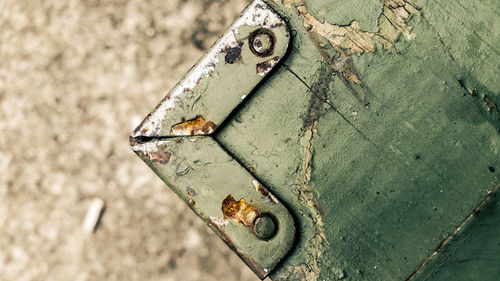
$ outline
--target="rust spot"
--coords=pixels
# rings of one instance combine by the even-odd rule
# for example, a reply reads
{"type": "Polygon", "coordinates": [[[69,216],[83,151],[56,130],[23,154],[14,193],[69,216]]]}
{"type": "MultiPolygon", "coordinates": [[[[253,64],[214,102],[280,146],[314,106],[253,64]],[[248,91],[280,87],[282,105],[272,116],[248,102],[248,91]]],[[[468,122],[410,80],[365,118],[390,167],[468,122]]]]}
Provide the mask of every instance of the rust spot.
{"type": "Polygon", "coordinates": [[[225,58],[225,62],[229,64],[240,63],[242,62],[242,58],[241,55],[242,51],[241,47],[243,46],[243,42],[239,42],[237,46],[233,47],[226,47],[224,51],[226,54],[225,58]]]}
{"type": "Polygon", "coordinates": [[[171,158],[171,154],[167,152],[164,152],[160,150],[156,151],[141,151],[135,150],[135,152],[139,157],[147,159],[152,162],[154,163],[163,164],[167,164],[169,163],[171,158]]]}
{"type": "Polygon", "coordinates": [[[170,162],[171,154],[166,152],[161,151],[158,151],[154,152],[149,152],[149,159],[154,163],[164,164],[168,164],[170,162]]]}
{"type": "Polygon", "coordinates": [[[217,126],[211,121],[207,121],[201,116],[197,116],[196,118],[177,124],[172,126],[170,134],[179,136],[183,135],[206,135],[210,134],[214,132],[217,126]]]}
{"type": "Polygon", "coordinates": [[[281,57],[277,56],[264,62],[260,63],[257,64],[256,69],[258,75],[263,76],[266,74],[276,65],[280,58],[281,57]]]}
{"type": "Polygon", "coordinates": [[[187,187],[187,195],[191,197],[196,196],[197,194],[195,190],[189,187],[187,187]]]}
{"type": "Polygon", "coordinates": [[[229,195],[222,201],[222,211],[226,219],[230,218],[231,219],[248,227],[252,227],[255,220],[259,216],[259,211],[253,206],[249,204],[243,199],[237,201],[231,196],[233,195],[229,195]]]}

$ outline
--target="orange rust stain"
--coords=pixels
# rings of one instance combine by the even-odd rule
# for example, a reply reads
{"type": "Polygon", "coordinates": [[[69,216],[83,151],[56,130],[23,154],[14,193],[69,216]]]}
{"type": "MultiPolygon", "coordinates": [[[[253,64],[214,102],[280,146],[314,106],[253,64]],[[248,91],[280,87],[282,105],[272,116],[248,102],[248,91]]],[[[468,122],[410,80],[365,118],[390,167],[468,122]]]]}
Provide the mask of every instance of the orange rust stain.
{"type": "Polygon", "coordinates": [[[273,58],[261,63],[257,64],[256,68],[257,72],[257,74],[263,76],[269,72],[276,64],[279,60],[280,58],[281,57],[277,56],[273,58]]]}
{"type": "Polygon", "coordinates": [[[222,211],[226,219],[230,218],[231,219],[248,227],[252,227],[256,218],[258,217],[259,211],[253,206],[249,204],[243,199],[237,201],[231,196],[233,195],[229,195],[222,201],[222,211]]]}
{"type": "Polygon", "coordinates": [[[162,164],[167,164],[170,162],[171,154],[166,152],[160,151],[156,151],[158,152],[150,152],[149,154],[149,158],[152,162],[162,164]]]}
{"type": "Polygon", "coordinates": [[[213,122],[204,120],[206,119],[200,115],[195,118],[175,125],[171,129],[171,135],[205,135],[210,134],[214,132],[217,126],[213,122]]]}
{"type": "Polygon", "coordinates": [[[167,152],[160,151],[146,152],[140,151],[136,151],[136,154],[142,158],[145,158],[154,163],[163,164],[167,164],[169,163],[171,158],[171,154],[167,152]]]}

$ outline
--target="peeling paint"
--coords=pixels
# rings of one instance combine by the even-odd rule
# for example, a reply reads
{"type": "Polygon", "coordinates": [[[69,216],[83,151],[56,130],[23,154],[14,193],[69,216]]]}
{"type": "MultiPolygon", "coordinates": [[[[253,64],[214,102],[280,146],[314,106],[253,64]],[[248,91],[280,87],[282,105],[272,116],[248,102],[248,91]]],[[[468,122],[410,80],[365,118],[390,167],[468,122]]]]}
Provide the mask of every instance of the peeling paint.
{"type": "Polygon", "coordinates": [[[207,225],[211,227],[215,230],[216,234],[217,232],[232,250],[233,249],[240,257],[244,258],[244,254],[239,251],[238,250],[230,236],[226,233],[225,229],[228,223],[228,220],[226,220],[216,217],[210,217],[207,221],[207,225]]]}
{"type": "Polygon", "coordinates": [[[291,8],[292,6],[292,5],[301,3],[304,1],[302,0],[281,0],[283,1],[278,0],[274,0],[274,2],[278,3],[282,2],[286,7],[291,8]]]}
{"type": "Polygon", "coordinates": [[[229,64],[240,63],[242,63],[242,57],[241,55],[243,43],[241,42],[236,46],[232,47],[228,46],[224,51],[225,55],[225,62],[229,64]]]}
{"type": "Polygon", "coordinates": [[[278,202],[277,198],[273,195],[261,184],[256,180],[253,180],[252,183],[256,190],[264,196],[268,198],[274,203],[278,203],[278,202]]]}
{"type": "Polygon", "coordinates": [[[261,76],[264,76],[279,62],[280,58],[281,57],[277,56],[264,62],[260,63],[256,65],[256,70],[257,74],[261,76]]]}
{"type": "Polygon", "coordinates": [[[167,112],[174,109],[179,102],[182,94],[191,91],[197,87],[201,79],[210,77],[215,70],[217,64],[219,64],[219,54],[223,53],[227,50],[233,50],[227,59],[233,63],[238,62],[238,56],[234,57],[236,55],[238,46],[241,47],[236,37],[239,32],[240,27],[249,26],[259,26],[263,28],[272,28],[284,25],[284,21],[261,0],[255,0],[246,8],[241,17],[237,19],[229,29],[214,45],[208,52],[187,74],[165,97],[158,106],[139,126],[132,134],[133,137],[141,136],[150,137],[159,135],[163,124],[167,116],[167,112]]]}
{"type": "Polygon", "coordinates": [[[251,14],[245,13],[237,22],[239,26],[261,26],[270,28],[279,26],[283,25],[283,22],[276,13],[269,8],[263,1],[257,0],[259,1],[253,1],[247,9],[253,9],[257,11],[257,12],[251,14]]]}
{"type": "MultiPolygon", "coordinates": [[[[384,50],[391,50],[393,45],[398,39],[402,35],[409,40],[416,40],[416,35],[411,33],[411,28],[407,23],[412,15],[420,15],[420,12],[415,7],[411,0],[380,0],[383,7],[378,18],[378,31],[374,32],[369,32],[362,30],[358,22],[354,19],[347,25],[341,25],[319,20],[310,11],[305,0],[282,0],[283,5],[295,9],[302,19],[303,25],[308,32],[309,36],[316,46],[319,52],[335,71],[339,78],[360,101],[363,105],[368,106],[370,102],[367,98],[369,94],[365,89],[364,85],[352,62],[352,55],[360,55],[364,53],[370,53],[376,51],[376,44],[380,44],[384,50]],[[334,55],[327,51],[327,46],[328,42],[334,52],[334,55]]],[[[281,1],[275,0],[276,3],[281,1]]]]}
{"type": "Polygon", "coordinates": [[[228,220],[223,219],[215,217],[210,217],[209,219],[210,225],[213,225],[217,227],[217,229],[224,229],[226,226],[228,222],[228,220]]]}
{"type": "Polygon", "coordinates": [[[171,141],[152,141],[154,142],[136,143],[132,143],[133,145],[131,147],[138,155],[143,156],[153,163],[164,164],[168,164],[171,158],[171,154],[162,150],[162,147],[164,147],[171,141]]]}
{"type": "Polygon", "coordinates": [[[317,120],[319,113],[315,110],[316,104],[313,102],[310,107],[309,117],[305,121],[304,133],[301,139],[301,143],[303,148],[303,163],[300,169],[299,180],[301,184],[298,189],[299,193],[299,202],[303,205],[307,207],[312,219],[315,233],[308,250],[308,254],[303,263],[288,268],[287,271],[279,276],[278,280],[295,280],[316,281],[320,278],[321,268],[320,261],[328,241],[323,230],[324,225],[323,218],[323,212],[309,184],[311,179],[313,147],[313,140],[316,132],[317,120]]]}
{"type": "Polygon", "coordinates": [[[276,3],[282,2],[286,7],[290,8],[294,7],[303,19],[304,27],[311,32],[320,36],[328,40],[336,50],[345,55],[361,54],[365,52],[374,52],[375,48],[374,42],[378,42],[382,44],[384,48],[388,51],[401,33],[408,38],[415,39],[415,35],[411,33],[411,27],[406,24],[411,15],[420,15],[420,13],[415,7],[411,0],[380,0],[384,7],[378,22],[379,32],[367,32],[362,30],[359,24],[354,18],[349,25],[339,25],[330,23],[326,21],[322,22],[312,15],[307,6],[305,0],[275,0],[276,3]]]}
{"type": "MultiPolygon", "coordinates": [[[[390,277],[392,272],[390,268],[400,268],[403,276],[404,270],[410,269],[410,271],[415,263],[415,256],[419,258],[423,255],[414,249],[412,246],[404,244],[408,241],[397,241],[393,243],[394,240],[397,240],[396,236],[391,237],[390,231],[384,232],[383,235],[387,235],[389,237],[388,243],[377,245],[374,242],[384,242],[383,239],[379,239],[379,232],[374,233],[365,230],[377,229],[377,223],[374,223],[370,218],[363,218],[364,215],[370,215],[372,210],[379,210],[377,207],[378,201],[381,197],[384,201],[380,202],[397,204],[397,200],[387,200],[384,192],[377,192],[377,194],[381,194],[381,196],[373,196],[375,202],[365,213],[356,213],[357,208],[352,208],[352,210],[348,210],[352,203],[352,206],[359,206],[366,202],[363,202],[366,191],[371,192],[371,189],[366,189],[364,185],[365,184],[372,187],[375,186],[372,182],[373,178],[367,177],[369,180],[355,180],[343,186],[341,180],[344,175],[347,175],[346,178],[350,178],[348,175],[351,174],[355,176],[359,175],[361,170],[357,168],[360,166],[359,161],[360,157],[363,158],[364,153],[371,155],[371,159],[361,159],[361,160],[364,169],[364,161],[376,161],[380,155],[372,152],[370,149],[366,149],[363,153],[356,154],[347,149],[337,149],[329,148],[330,143],[331,147],[338,147],[339,145],[354,148],[353,151],[363,151],[356,148],[358,141],[352,141],[352,134],[343,126],[336,123],[336,120],[332,122],[332,119],[322,118],[318,127],[320,131],[315,138],[314,126],[296,126],[299,127],[302,133],[301,136],[300,145],[304,146],[300,150],[295,149],[292,151],[298,155],[293,154],[294,160],[298,162],[303,161],[308,164],[303,164],[300,162],[300,167],[297,168],[294,161],[293,170],[290,173],[283,173],[284,176],[275,176],[274,170],[269,168],[271,165],[262,168],[270,157],[275,157],[274,151],[267,151],[268,143],[265,141],[262,142],[248,142],[253,145],[248,148],[245,152],[240,152],[241,146],[235,145],[231,148],[239,154],[248,166],[257,167],[255,173],[261,173],[267,177],[262,176],[266,183],[276,181],[277,190],[281,192],[281,194],[290,194],[288,190],[288,182],[281,179],[297,174],[301,177],[303,185],[297,187],[294,185],[293,190],[301,189],[300,192],[301,200],[299,204],[294,192],[289,198],[283,197],[294,203],[292,205],[297,214],[300,223],[302,237],[295,252],[283,263],[283,266],[278,268],[279,280],[334,280],[338,266],[342,269],[338,270],[340,275],[346,274],[346,279],[360,280],[360,279],[382,279],[383,281],[385,277],[386,280],[388,275],[390,277]],[[384,245],[408,246],[408,251],[413,253],[413,261],[409,257],[408,262],[405,257],[404,261],[401,263],[390,261],[386,261],[384,265],[383,259],[365,268],[362,268],[363,263],[359,262],[356,257],[365,256],[360,260],[363,261],[363,258],[369,258],[372,253],[368,251],[374,248],[376,251],[380,251],[380,254],[376,254],[377,259],[379,255],[383,258],[383,254],[392,251],[393,254],[399,254],[399,252],[392,249],[384,249],[384,245]],[[341,167],[344,163],[346,166],[351,165],[356,168],[353,169],[343,169],[347,172],[341,175],[336,174],[334,178],[341,178],[337,181],[332,180],[332,184],[327,180],[319,181],[320,178],[329,178],[332,177],[331,170],[328,170],[329,166],[320,171],[321,164],[330,163],[340,164],[341,167]],[[322,217],[321,203],[324,206],[327,216],[323,218],[325,224],[330,227],[324,227],[325,233],[327,233],[330,242],[333,245],[330,247],[324,245],[326,244],[325,234],[319,231],[314,226],[315,224],[311,222],[314,213],[314,219],[322,217]],[[348,184],[354,185],[362,181],[363,184],[359,193],[353,192],[351,193],[350,186],[348,184]],[[361,226],[356,225],[358,219],[357,217],[345,219],[345,213],[360,214],[361,226]],[[355,249],[359,249],[359,255],[349,255],[349,253],[342,252],[342,249],[348,249],[348,252],[353,244],[355,249]],[[311,205],[304,205],[303,203],[309,195],[313,200],[311,205]],[[339,129],[339,134],[330,136],[327,131],[331,131],[334,128],[336,129],[332,131],[336,132],[339,129]],[[355,235],[357,239],[343,242],[344,239],[349,240],[349,235],[355,235]],[[327,162],[328,157],[337,158],[338,155],[338,160],[327,162]],[[361,244],[356,241],[365,241],[368,246],[361,246],[361,244]],[[319,260],[317,264],[310,266],[310,261],[319,260]],[[341,142],[355,143],[355,145],[342,145],[341,142]],[[342,215],[344,218],[348,223],[340,223],[337,220],[342,220],[342,215]],[[341,207],[334,207],[332,205],[337,205],[337,199],[343,202],[339,203],[341,207]],[[308,156],[314,152],[314,162],[308,156]],[[355,194],[354,198],[344,199],[352,194],[355,194]],[[313,182],[309,182],[311,176],[311,170],[313,175],[313,182]],[[338,233],[336,233],[337,229],[332,230],[335,226],[339,226],[338,233]],[[330,156],[334,154],[329,152],[336,152],[335,157],[330,156]],[[353,160],[352,165],[346,159],[353,160]],[[335,270],[331,269],[333,267],[330,265],[335,264],[335,270]],[[308,194],[308,190],[315,192],[311,194],[308,194]],[[331,210],[339,210],[332,214],[331,210]],[[316,209],[315,213],[308,210],[316,209]],[[358,234],[360,233],[366,236],[365,240],[363,236],[358,234]],[[307,171],[302,175],[303,170],[307,171]],[[337,193],[344,196],[337,196],[337,193]],[[321,144],[325,149],[321,149],[321,144]],[[327,204],[332,201],[332,205],[327,204]],[[292,269],[292,266],[298,266],[292,269]],[[351,228],[348,226],[355,225],[351,228]],[[301,169],[304,165],[305,169],[301,169]],[[307,130],[307,135],[304,135],[307,130]],[[264,154],[261,150],[264,149],[264,154]],[[317,199],[314,195],[317,194],[317,199]],[[339,217],[336,219],[336,214],[339,217]],[[369,224],[366,226],[363,223],[369,224]],[[378,271],[373,271],[374,268],[378,271]],[[345,204],[347,207],[343,208],[345,204]],[[314,140],[314,146],[312,145],[314,140]],[[342,228],[340,226],[346,226],[342,228]],[[321,272],[318,272],[320,268],[321,272]],[[348,190],[345,192],[343,190],[348,190]]],[[[422,29],[428,28],[425,19],[414,18],[414,21],[411,22],[415,31],[411,30],[409,31],[411,33],[403,34],[403,32],[399,33],[399,40],[403,41],[402,44],[396,46],[395,51],[405,50],[406,53],[399,55],[392,52],[378,51],[375,55],[353,56],[358,64],[356,65],[360,71],[359,74],[364,73],[370,80],[362,81],[361,76],[353,70],[357,69],[345,67],[346,70],[339,76],[346,78],[351,84],[361,84],[362,82],[367,82],[368,86],[373,86],[373,95],[380,94],[380,96],[371,96],[379,99],[373,99],[373,105],[367,114],[362,110],[362,106],[352,106],[351,100],[347,101],[343,99],[344,93],[349,90],[342,87],[342,85],[335,84],[333,89],[333,84],[328,88],[326,86],[324,91],[315,91],[316,93],[320,93],[319,96],[329,103],[332,99],[346,115],[356,111],[357,114],[355,124],[359,126],[378,143],[386,143],[385,147],[382,145],[372,150],[389,151],[389,153],[382,154],[383,161],[384,157],[396,157],[405,147],[398,147],[402,145],[401,142],[397,142],[398,145],[394,146],[392,152],[386,147],[391,142],[391,138],[380,137],[377,135],[380,132],[372,127],[371,122],[387,124],[383,126],[386,128],[391,128],[391,126],[401,127],[406,134],[406,127],[425,137],[425,133],[431,133],[426,131],[429,129],[427,122],[433,124],[431,121],[437,123],[435,119],[429,120],[417,115],[406,118],[407,124],[390,123],[391,121],[384,120],[384,118],[377,118],[379,112],[376,112],[379,108],[376,106],[394,98],[394,103],[392,104],[400,106],[398,108],[403,108],[408,103],[399,101],[403,99],[400,97],[400,89],[408,89],[407,93],[409,98],[411,90],[415,89],[412,94],[415,94],[410,101],[415,102],[420,105],[424,104],[424,95],[428,93],[429,88],[438,89],[450,96],[442,99],[448,101],[452,100],[451,97],[454,94],[449,89],[428,86],[434,83],[421,83],[423,81],[432,79],[426,79],[426,76],[420,75],[420,71],[424,73],[429,70],[426,65],[423,65],[417,62],[419,58],[429,58],[430,67],[436,73],[446,69],[446,67],[441,68],[436,66],[437,64],[447,64],[447,60],[435,59],[444,52],[440,47],[439,42],[435,41],[437,39],[435,37],[431,37],[432,32],[423,32],[422,29]],[[409,75],[407,73],[412,74],[413,68],[403,75],[395,75],[398,79],[392,79],[387,87],[379,87],[379,84],[383,84],[387,77],[392,78],[390,70],[395,69],[394,72],[402,72],[401,70],[414,66],[416,70],[418,66],[419,79],[411,79],[413,76],[409,75]],[[408,87],[407,80],[404,79],[409,77],[409,81],[416,81],[419,87],[408,87]],[[405,37],[410,40],[417,40],[418,42],[405,42],[405,37]],[[406,54],[408,53],[408,64],[406,64],[406,54]],[[328,89],[331,96],[326,95],[328,89]],[[431,46],[435,47],[436,54],[431,46]],[[373,118],[368,118],[367,116],[372,116],[373,118]],[[382,64],[384,67],[379,67],[382,64]],[[422,94],[422,99],[419,94],[422,94]],[[420,47],[416,48],[417,45],[420,47]],[[433,64],[434,61],[436,65],[433,64]],[[397,89],[398,91],[392,89],[397,89]]],[[[318,76],[325,77],[328,74],[331,78],[325,82],[333,81],[333,77],[335,77],[335,82],[337,82],[337,77],[334,76],[339,75],[336,72],[335,75],[331,69],[330,65],[324,68],[330,68],[330,71],[324,71],[324,69],[316,69],[314,64],[319,64],[336,64],[338,62],[339,66],[347,65],[342,61],[339,61],[337,55],[325,58],[325,63],[319,58],[313,45],[307,39],[308,36],[300,26],[302,23],[299,17],[291,13],[295,10],[287,11],[291,15],[290,18],[299,23],[298,25],[292,26],[293,29],[297,29],[296,45],[293,46],[294,53],[291,54],[296,58],[296,61],[290,62],[292,69],[296,70],[301,80],[302,79],[314,87],[312,84],[318,76]],[[311,69],[302,69],[303,66],[308,65],[308,60],[311,61],[311,69]]],[[[458,118],[454,116],[446,116],[446,108],[459,108],[460,107],[444,103],[442,107],[432,112],[421,115],[429,118],[436,118],[439,122],[445,122],[446,125],[450,125],[451,123],[447,123],[448,120],[453,120],[458,118]],[[442,114],[434,114],[435,112],[441,112],[442,114]]],[[[385,5],[389,6],[388,8],[380,9],[380,12],[384,12],[391,9],[403,19],[406,18],[406,9],[399,9],[405,1],[384,1],[385,5]]],[[[395,120],[405,121],[405,118],[399,120],[399,114],[387,110],[387,107],[382,107],[381,116],[390,116],[395,118],[390,120],[395,120]]],[[[376,179],[378,183],[387,183],[379,186],[387,187],[388,196],[391,196],[389,192],[400,192],[392,186],[390,181],[376,179]]],[[[473,125],[486,126],[487,124],[479,125],[479,122],[484,121],[471,111],[460,111],[470,114],[469,119],[466,121],[471,122],[473,120],[478,122],[473,125]]],[[[275,94],[285,89],[286,81],[280,84],[276,82],[273,86],[277,86],[272,89],[267,89],[270,93],[275,94]]],[[[242,116],[241,120],[257,120],[260,121],[260,119],[248,117],[259,111],[249,111],[237,116],[242,116]]],[[[439,73],[439,83],[443,78],[443,83],[453,85],[453,81],[449,80],[449,76],[443,75],[439,73]]],[[[414,142],[413,136],[417,137],[414,132],[410,132],[408,137],[409,144],[404,144],[411,149],[414,142]]],[[[249,129],[245,131],[241,126],[237,124],[234,125],[239,130],[243,131],[245,135],[242,133],[241,135],[248,136],[248,132],[251,133],[254,130],[249,129]]],[[[481,103],[481,111],[483,108],[483,97],[485,96],[479,93],[474,99],[481,103]]],[[[281,132],[286,130],[287,134],[291,128],[296,128],[289,124],[284,129],[280,127],[273,127],[272,129],[279,129],[281,132]]],[[[264,110],[261,111],[269,114],[269,112],[276,112],[275,108],[282,110],[278,106],[275,107],[268,106],[267,111],[264,110]]],[[[406,175],[413,175],[413,171],[406,173],[407,170],[413,170],[403,166],[400,171],[406,175]]],[[[434,153],[430,157],[437,157],[441,152],[429,147],[429,151],[434,153]]],[[[458,122],[459,125],[455,127],[452,126],[443,126],[444,131],[450,128],[457,128],[458,131],[460,127],[464,123],[458,122]]],[[[261,103],[252,103],[255,106],[255,104],[267,104],[276,101],[274,99],[265,100],[261,103]]],[[[378,171],[376,165],[370,166],[365,166],[370,168],[375,167],[375,170],[371,169],[363,175],[369,175],[369,172],[378,171]]],[[[393,24],[388,22],[388,19],[383,20],[391,25],[387,30],[396,30],[393,24]]],[[[260,139],[262,137],[259,135],[252,135],[247,138],[260,139]]],[[[234,140],[229,136],[226,144],[232,144],[234,140]]],[[[493,143],[495,135],[492,136],[491,139],[484,138],[485,142],[491,141],[493,143]]],[[[472,100],[469,97],[465,97],[463,102],[464,104],[472,100]]],[[[478,142],[477,146],[473,144],[472,147],[479,150],[480,145],[484,145],[478,142]]],[[[297,102],[290,104],[291,106],[305,106],[297,102]]],[[[349,58],[352,55],[340,54],[341,58],[349,58]]],[[[384,221],[385,225],[391,226],[389,218],[384,221]]],[[[415,165],[419,165],[422,169],[427,169],[419,161],[415,165]]],[[[276,168],[277,171],[288,169],[288,167],[283,167],[276,168]]],[[[432,249],[432,243],[427,243],[426,246],[431,245],[425,249],[432,249]]],[[[456,87],[450,87],[458,94],[461,92],[456,90],[456,87]]],[[[371,38],[374,41],[376,47],[378,38],[371,38]]],[[[425,153],[422,154],[424,161],[431,161],[426,159],[425,153]]],[[[431,129],[438,132],[438,129],[431,125],[431,129]]],[[[481,166],[485,171],[489,167],[486,165],[481,166]]],[[[398,260],[403,260],[402,255],[398,256],[398,260]]],[[[296,144],[297,140],[292,138],[292,142],[296,144]]],[[[324,42],[329,43],[322,39],[320,42],[321,45],[324,42]]],[[[437,228],[441,231],[441,225],[438,224],[437,228]]],[[[281,135],[275,139],[281,141],[281,135]]],[[[428,175],[430,178],[434,176],[430,172],[428,175]]],[[[443,178],[446,180],[449,179],[449,175],[443,178]]],[[[284,78],[282,80],[292,80],[294,79],[284,78]]],[[[416,149],[422,149],[417,144],[416,149]]],[[[419,210],[417,207],[409,210],[419,210]]],[[[419,175],[420,172],[415,171],[415,174],[419,175]]],[[[403,254],[407,250],[403,248],[403,254]]],[[[284,157],[278,160],[287,159],[284,157]]],[[[392,163],[386,165],[390,167],[392,163]]],[[[402,185],[406,187],[404,181],[402,185]]],[[[415,186],[425,186],[421,184],[415,186]]],[[[469,159],[469,161],[473,161],[474,159],[469,159]]],[[[453,178],[451,178],[451,182],[453,183],[453,178]]],[[[425,104],[432,107],[430,104],[425,104]]],[[[298,134],[293,134],[294,137],[298,134]]],[[[340,68],[333,68],[337,70],[340,68]]],[[[397,232],[394,230],[392,233],[397,232]]],[[[405,117],[407,112],[405,111],[405,117]]],[[[302,119],[303,115],[300,115],[302,119]]],[[[470,128],[467,124],[467,128],[470,128]]],[[[398,133],[398,137],[401,135],[398,133]]],[[[419,154],[421,151],[417,151],[419,154]]],[[[403,161],[401,163],[404,166],[403,161]]],[[[397,196],[393,196],[397,199],[397,196]]],[[[397,247],[395,249],[401,249],[397,247]]],[[[404,278],[406,275],[401,277],[404,278]]],[[[320,38],[317,36],[315,38],[320,38]]],[[[235,130],[232,131],[233,134],[235,130]]],[[[268,138],[274,140],[273,138],[268,138]]]]}
{"type": "Polygon", "coordinates": [[[310,13],[305,5],[295,7],[304,20],[304,27],[316,34],[326,39],[336,48],[346,55],[361,54],[365,52],[375,52],[375,47],[374,42],[380,42],[388,51],[401,33],[406,36],[415,36],[410,34],[412,28],[406,24],[412,14],[419,15],[419,11],[408,1],[400,0],[381,0],[385,8],[379,18],[379,32],[374,33],[362,31],[356,20],[353,20],[350,25],[344,26],[337,25],[326,22],[320,22],[310,13]]]}
{"type": "Polygon", "coordinates": [[[328,40],[332,45],[346,51],[344,52],[347,54],[360,54],[366,52],[372,52],[375,50],[372,39],[375,34],[361,31],[359,24],[353,20],[349,26],[340,26],[331,24],[327,22],[322,23],[318,20],[309,12],[305,6],[300,6],[296,8],[304,20],[304,25],[308,30],[321,36],[328,40]]]}
{"type": "Polygon", "coordinates": [[[158,152],[151,152],[149,155],[150,160],[155,163],[162,164],[167,164],[170,162],[171,154],[166,152],[160,151],[156,151],[158,152]]]}
{"type": "Polygon", "coordinates": [[[171,129],[171,135],[177,136],[196,135],[207,135],[213,133],[217,127],[214,123],[210,121],[206,121],[202,116],[197,116],[196,118],[174,125],[171,129]]]}

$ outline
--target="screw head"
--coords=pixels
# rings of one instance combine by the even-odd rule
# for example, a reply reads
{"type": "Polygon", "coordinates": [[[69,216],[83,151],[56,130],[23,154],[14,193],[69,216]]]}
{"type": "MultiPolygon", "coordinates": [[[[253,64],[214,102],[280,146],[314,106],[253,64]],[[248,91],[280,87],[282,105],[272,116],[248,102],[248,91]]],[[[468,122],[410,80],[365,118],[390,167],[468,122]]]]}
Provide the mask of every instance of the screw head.
{"type": "Polygon", "coordinates": [[[252,52],[256,55],[264,57],[272,55],[274,50],[275,42],[275,36],[273,32],[268,29],[263,29],[263,28],[255,31],[251,34],[249,38],[250,48],[252,52]]]}
{"type": "Polygon", "coordinates": [[[277,229],[277,225],[275,220],[271,215],[267,214],[262,214],[255,220],[253,229],[254,233],[259,239],[266,240],[272,238],[276,233],[277,229]]]}

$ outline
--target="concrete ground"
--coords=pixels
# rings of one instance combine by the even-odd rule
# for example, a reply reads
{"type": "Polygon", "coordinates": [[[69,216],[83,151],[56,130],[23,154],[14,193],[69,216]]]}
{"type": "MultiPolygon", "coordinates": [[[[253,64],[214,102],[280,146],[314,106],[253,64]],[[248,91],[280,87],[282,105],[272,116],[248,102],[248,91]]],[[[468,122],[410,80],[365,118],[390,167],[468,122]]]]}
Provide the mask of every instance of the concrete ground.
{"type": "Polygon", "coordinates": [[[206,280],[259,280],[192,212],[128,147],[128,135],[133,129],[202,55],[237,16],[248,1],[242,0],[78,0],[0,0],[0,280],[206,280]],[[84,233],[82,224],[90,202],[96,197],[104,199],[107,205],[101,223],[94,234],[84,233]]]}

